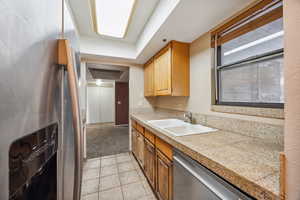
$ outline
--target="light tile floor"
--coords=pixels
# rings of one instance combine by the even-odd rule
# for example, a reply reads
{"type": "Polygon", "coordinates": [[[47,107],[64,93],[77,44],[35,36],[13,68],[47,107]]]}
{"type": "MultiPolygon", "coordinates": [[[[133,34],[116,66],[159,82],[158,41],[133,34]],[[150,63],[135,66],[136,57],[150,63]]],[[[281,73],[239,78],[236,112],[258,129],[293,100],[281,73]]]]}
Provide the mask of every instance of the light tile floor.
{"type": "Polygon", "coordinates": [[[87,160],[84,164],[83,176],[82,189],[82,196],[81,200],[157,200],[152,190],[139,166],[137,162],[131,153],[123,153],[120,154],[91,159],[87,160]]]}

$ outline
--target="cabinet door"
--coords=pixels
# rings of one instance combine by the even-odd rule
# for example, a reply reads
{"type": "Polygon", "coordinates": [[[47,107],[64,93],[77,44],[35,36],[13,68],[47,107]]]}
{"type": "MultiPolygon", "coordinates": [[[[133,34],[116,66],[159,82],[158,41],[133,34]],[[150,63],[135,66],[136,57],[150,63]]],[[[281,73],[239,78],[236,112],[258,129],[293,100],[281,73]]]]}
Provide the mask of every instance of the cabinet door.
{"type": "Polygon", "coordinates": [[[144,69],[144,95],[147,96],[154,96],[154,63],[152,59],[147,63],[145,64],[144,69]]]}
{"type": "Polygon", "coordinates": [[[155,166],[155,148],[153,144],[149,141],[146,139],[145,138],[144,160],[144,171],[147,177],[153,188],[155,188],[155,171],[156,173],[155,166]]]}
{"type": "Polygon", "coordinates": [[[142,134],[138,133],[137,134],[137,154],[138,160],[141,166],[144,167],[144,138],[142,134]]]}
{"type": "Polygon", "coordinates": [[[156,188],[158,196],[160,200],[172,200],[172,196],[173,192],[172,189],[173,185],[173,165],[171,161],[158,150],[156,152],[156,159],[157,165],[156,163],[157,171],[157,183],[156,188]]]}
{"type": "Polygon", "coordinates": [[[155,81],[155,95],[171,95],[172,90],[171,85],[171,48],[172,47],[168,46],[160,52],[154,59],[154,63],[155,77],[154,75],[155,81]]]}
{"type": "Polygon", "coordinates": [[[132,145],[132,151],[137,158],[137,134],[135,129],[133,127],[132,129],[132,133],[131,137],[132,145]]]}

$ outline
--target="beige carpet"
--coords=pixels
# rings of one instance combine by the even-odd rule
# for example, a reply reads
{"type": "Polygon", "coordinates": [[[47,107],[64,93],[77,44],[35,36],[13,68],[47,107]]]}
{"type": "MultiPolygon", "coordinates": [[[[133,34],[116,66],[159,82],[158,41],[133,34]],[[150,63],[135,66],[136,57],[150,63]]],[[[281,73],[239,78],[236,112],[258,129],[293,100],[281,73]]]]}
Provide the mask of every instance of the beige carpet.
{"type": "Polygon", "coordinates": [[[104,124],[92,124],[87,126],[87,157],[88,159],[97,157],[117,154],[127,152],[129,151],[129,132],[128,127],[123,127],[113,125],[115,124],[110,123],[106,123],[104,124]]]}

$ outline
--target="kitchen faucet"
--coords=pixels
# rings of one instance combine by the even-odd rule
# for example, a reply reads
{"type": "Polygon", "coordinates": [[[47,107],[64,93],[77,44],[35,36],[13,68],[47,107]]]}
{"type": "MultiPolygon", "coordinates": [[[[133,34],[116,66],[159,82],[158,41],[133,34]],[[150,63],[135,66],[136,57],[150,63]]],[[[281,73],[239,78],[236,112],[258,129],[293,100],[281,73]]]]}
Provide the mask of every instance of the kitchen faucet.
{"type": "Polygon", "coordinates": [[[187,111],[189,112],[184,113],[184,121],[190,123],[194,122],[193,121],[192,112],[191,112],[187,111]]]}

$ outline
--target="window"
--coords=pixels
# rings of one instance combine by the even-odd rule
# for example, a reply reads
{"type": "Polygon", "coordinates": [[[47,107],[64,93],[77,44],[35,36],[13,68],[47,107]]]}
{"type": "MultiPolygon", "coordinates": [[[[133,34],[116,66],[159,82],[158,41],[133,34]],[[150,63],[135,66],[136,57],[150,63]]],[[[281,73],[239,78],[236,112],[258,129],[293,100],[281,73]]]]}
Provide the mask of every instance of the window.
{"type": "Polygon", "coordinates": [[[130,19],[132,13],[134,8],[135,0],[95,0],[96,18],[96,25],[98,34],[113,37],[119,38],[123,38],[125,36],[130,19]]]}
{"type": "Polygon", "coordinates": [[[221,27],[212,33],[212,46],[215,50],[216,72],[216,103],[223,105],[256,106],[259,107],[283,107],[284,102],[283,75],[283,36],[282,1],[275,1],[263,0],[252,8],[221,27]]]}

